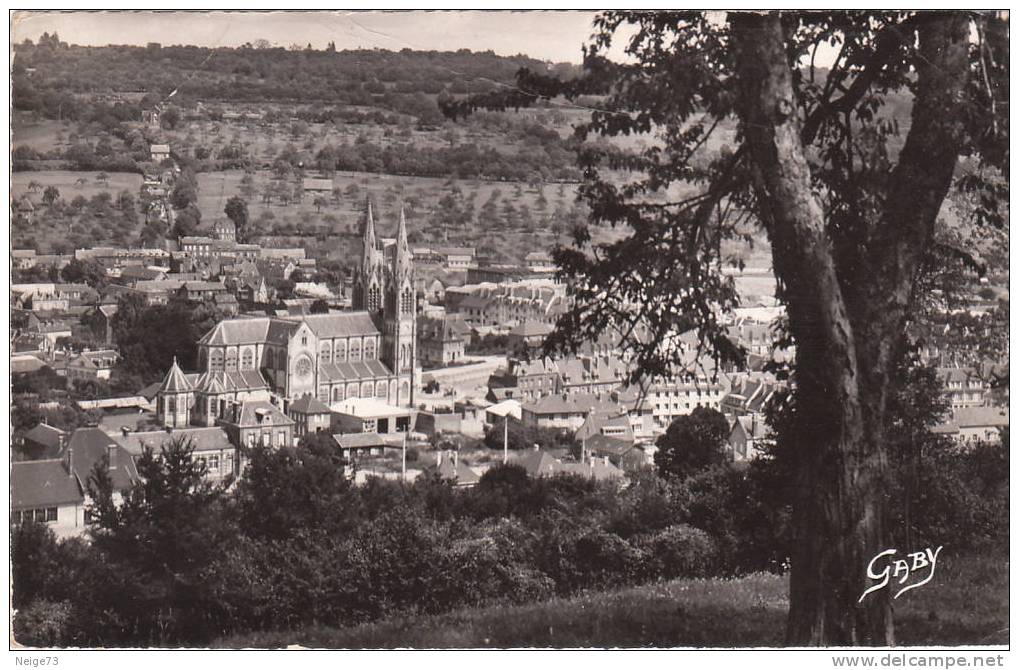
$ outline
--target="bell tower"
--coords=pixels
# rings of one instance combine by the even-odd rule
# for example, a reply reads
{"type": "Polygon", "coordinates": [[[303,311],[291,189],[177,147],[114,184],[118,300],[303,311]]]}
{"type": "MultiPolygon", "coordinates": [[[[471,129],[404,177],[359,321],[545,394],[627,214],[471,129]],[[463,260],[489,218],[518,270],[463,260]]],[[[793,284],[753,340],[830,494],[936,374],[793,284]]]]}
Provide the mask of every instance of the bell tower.
{"type": "Polygon", "coordinates": [[[363,247],[361,267],[355,274],[352,301],[352,309],[367,311],[374,315],[383,309],[384,277],[384,265],[383,253],[378,247],[375,231],[371,202],[367,200],[366,209],[366,216],[362,241],[363,247]]]}
{"type": "Polygon", "coordinates": [[[157,418],[164,427],[175,428],[189,426],[191,417],[190,413],[193,389],[178,365],[176,357],[174,357],[172,365],[157,392],[157,418]]]}
{"type": "Polygon", "coordinates": [[[414,371],[416,359],[416,300],[413,271],[413,259],[408,245],[405,212],[401,209],[396,244],[386,288],[383,335],[384,361],[390,366],[397,378],[397,397],[390,399],[391,403],[401,405],[412,405],[414,400],[414,371]]]}

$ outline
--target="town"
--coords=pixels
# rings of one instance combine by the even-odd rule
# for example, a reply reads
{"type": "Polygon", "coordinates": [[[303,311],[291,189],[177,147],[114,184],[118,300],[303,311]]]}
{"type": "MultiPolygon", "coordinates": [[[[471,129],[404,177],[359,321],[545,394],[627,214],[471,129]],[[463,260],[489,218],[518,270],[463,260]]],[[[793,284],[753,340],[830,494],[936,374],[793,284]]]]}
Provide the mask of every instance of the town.
{"type": "MultiPolygon", "coordinates": [[[[611,96],[569,92],[506,103],[490,100],[529,68],[546,77],[580,77],[581,67],[489,52],[280,47],[256,40],[235,48],[78,46],[48,33],[13,45],[11,268],[11,528],[23,555],[17,629],[31,644],[261,646],[228,636],[325,624],[344,629],[409,613],[439,614],[462,607],[520,605],[597,590],[689,579],[786,575],[795,549],[789,453],[803,453],[805,412],[819,411],[800,390],[825,387],[801,362],[834,365],[815,343],[803,352],[803,288],[791,285],[771,229],[741,211],[700,257],[697,232],[660,265],[641,265],[666,233],[648,234],[614,199],[623,164],[657,154],[661,146],[600,129],[612,142],[579,138],[611,96]],[[33,555],[73,566],[118,565],[95,584],[130,583],[137,595],[100,604],[77,602],[66,583],[34,577],[33,555]],[[646,268],[674,281],[685,315],[660,315],[646,268]],[[606,309],[638,314],[630,321],[581,313],[594,297],[606,309]],[[608,259],[621,248],[634,259],[614,280],[608,259]],[[145,552],[175,553],[174,568],[145,563],[145,552]],[[92,85],[64,87],[69,72],[93,75],[92,85]],[[690,260],[680,280],[666,267],[677,258],[690,260]],[[586,152],[599,153],[612,166],[599,173],[586,152]],[[286,578],[274,571],[289,562],[302,567],[286,578]],[[337,560],[337,583],[320,571],[337,560]],[[670,366],[656,357],[668,340],[670,366]]],[[[961,196],[940,214],[936,240],[903,333],[902,361],[888,368],[883,453],[895,471],[889,527],[903,547],[952,545],[941,533],[957,528],[960,547],[976,552],[1007,537],[1008,386],[1008,224],[972,234],[973,200],[961,196]]],[[[742,136],[729,117],[710,141],[693,139],[682,170],[713,170],[742,136]]],[[[669,176],[661,188],[640,183],[637,208],[665,210],[679,197],[669,176]]],[[[591,639],[540,640],[543,645],[585,646],[591,639]]],[[[976,160],[961,160],[959,172],[977,178],[976,160]]],[[[719,220],[747,205],[717,204],[719,220]]],[[[694,133],[687,119],[664,134],[694,133]]]]}

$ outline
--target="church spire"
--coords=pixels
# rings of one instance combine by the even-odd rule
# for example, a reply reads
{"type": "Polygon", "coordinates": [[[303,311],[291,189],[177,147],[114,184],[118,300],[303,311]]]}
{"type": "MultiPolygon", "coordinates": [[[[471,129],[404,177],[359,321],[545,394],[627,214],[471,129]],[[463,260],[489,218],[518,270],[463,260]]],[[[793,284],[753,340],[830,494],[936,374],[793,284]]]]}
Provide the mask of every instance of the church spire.
{"type": "Polygon", "coordinates": [[[411,256],[408,243],[407,234],[407,227],[404,209],[401,207],[397,236],[397,242],[395,260],[395,269],[397,277],[401,277],[409,275],[411,268],[411,256]]]}
{"type": "Polygon", "coordinates": [[[367,202],[367,213],[363,236],[363,266],[366,270],[373,262],[377,248],[375,229],[373,218],[372,205],[370,199],[367,202]]]}

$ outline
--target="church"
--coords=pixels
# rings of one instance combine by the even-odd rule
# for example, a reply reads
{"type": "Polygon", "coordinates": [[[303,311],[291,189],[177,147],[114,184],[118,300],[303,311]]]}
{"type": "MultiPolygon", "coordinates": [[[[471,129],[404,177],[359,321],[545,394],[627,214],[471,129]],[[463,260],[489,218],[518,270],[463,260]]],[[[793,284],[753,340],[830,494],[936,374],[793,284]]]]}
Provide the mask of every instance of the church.
{"type": "Polygon", "coordinates": [[[187,374],[174,362],[157,395],[158,422],[167,427],[214,426],[234,403],[271,400],[286,413],[290,403],[309,396],[329,405],[353,398],[371,398],[393,406],[412,407],[415,399],[416,329],[416,306],[413,259],[408,246],[406,220],[402,209],[395,240],[377,238],[372,210],[369,202],[363,233],[363,248],[360,268],[355,272],[352,303],[353,311],[274,317],[244,317],[222,320],[198,341],[199,372],[187,374]]]}

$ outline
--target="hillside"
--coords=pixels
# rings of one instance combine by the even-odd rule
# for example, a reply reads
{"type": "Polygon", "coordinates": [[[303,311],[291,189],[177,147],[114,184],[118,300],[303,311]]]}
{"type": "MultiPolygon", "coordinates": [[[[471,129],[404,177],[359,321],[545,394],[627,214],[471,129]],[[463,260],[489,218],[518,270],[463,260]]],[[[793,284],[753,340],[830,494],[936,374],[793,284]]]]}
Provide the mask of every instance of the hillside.
{"type": "MultiPolygon", "coordinates": [[[[16,46],[13,73],[15,108],[36,109],[47,95],[102,94],[136,94],[138,100],[148,94],[155,103],[176,91],[175,101],[190,100],[267,103],[272,102],[362,105],[400,111],[417,104],[415,96],[433,96],[444,91],[451,95],[485,92],[501,84],[512,83],[519,68],[546,71],[546,63],[525,56],[503,57],[490,52],[450,51],[327,50],[241,47],[237,48],[150,45],[146,47],[126,46],[82,47],[45,37],[38,44],[24,43],[16,46]]],[[[574,65],[547,66],[560,77],[573,71],[574,65]]]]}
{"type": "MultiPolygon", "coordinates": [[[[409,616],[343,629],[320,626],[301,630],[260,633],[219,639],[210,646],[232,648],[255,647],[395,648],[636,647],[752,647],[781,645],[787,605],[787,578],[772,575],[758,574],[731,580],[680,580],[508,607],[487,607],[434,616],[409,616]]],[[[941,558],[933,582],[902,597],[896,604],[896,635],[900,646],[1008,644],[1008,556],[954,557],[941,558]]]]}

